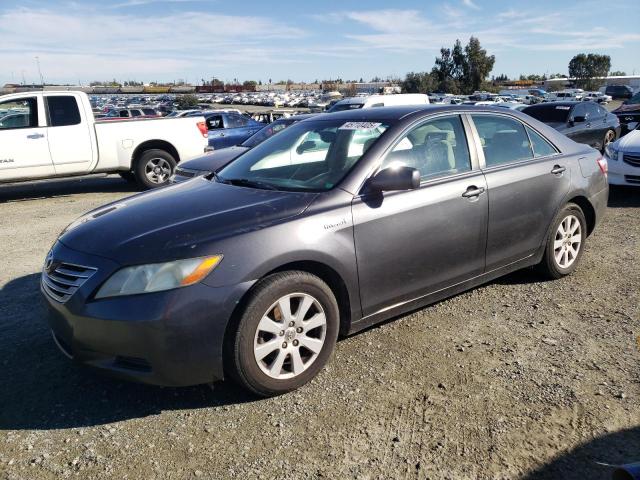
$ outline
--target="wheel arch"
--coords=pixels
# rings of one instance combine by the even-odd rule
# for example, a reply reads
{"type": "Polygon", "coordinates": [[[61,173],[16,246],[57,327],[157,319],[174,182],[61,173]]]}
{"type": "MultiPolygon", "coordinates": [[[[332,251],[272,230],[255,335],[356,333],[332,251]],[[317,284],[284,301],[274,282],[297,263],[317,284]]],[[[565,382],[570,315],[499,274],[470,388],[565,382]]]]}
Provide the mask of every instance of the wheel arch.
{"type": "Polygon", "coordinates": [[[230,354],[228,347],[232,344],[231,339],[235,333],[242,314],[251,295],[261,280],[273,274],[286,271],[301,271],[309,273],[318,277],[326,283],[332,291],[337,301],[340,314],[339,336],[344,336],[348,334],[350,330],[352,321],[351,304],[352,300],[345,282],[341,275],[334,269],[327,264],[317,261],[303,260],[305,261],[294,261],[287,263],[281,265],[268,271],[257,280],[253,284],[242,296],[236,305],[224,332],[223,345],[224,354],[223,359],[223,369],[230,354]]]}
{"type": "Polygon", "coordinates": [[[595,227],[596,223],[596,214],[595,209],[587,197],[580,195],[576,195],[568,200],[567,203],[573,203],[579,206],[583,212],[585,219],[587,223],[587,236],[591,235],[595,227]]]}
{"type": "Polygon", "coordinates": [[[177,164],[180,162],[180,157],[178,152],[176,148],[169,142],[165,140],[154,139],[152,140],[148,140],[142,143],[135,148],[132,154],[131,159],[131,168],[133,169],[136,163],[145,152],[153,149],[157,149],[165,151],[173,156],[177,164]]]}

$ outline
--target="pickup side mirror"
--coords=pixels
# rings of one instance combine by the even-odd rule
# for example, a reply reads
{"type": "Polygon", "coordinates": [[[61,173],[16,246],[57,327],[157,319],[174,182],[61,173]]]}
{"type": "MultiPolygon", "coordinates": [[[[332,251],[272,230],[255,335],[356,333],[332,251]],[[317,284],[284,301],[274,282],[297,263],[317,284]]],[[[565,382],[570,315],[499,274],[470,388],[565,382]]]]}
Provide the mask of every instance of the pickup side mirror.
{"type": "Polygon", "coordinates": [[[399,166],[395,167],[389,167],[380,171],[370,179],[367,185],[370,190],[379,192],[386,191],[396,191],[416,189],[420,187],[420,172],[415,168],[404,166],[399,166]]]}
{"type": "Polygon", "coordinates": [[[296,149],[296,153],[298,154],[302,154],[307,151],[311,150],[316,147],[316,143],[313,141],[308,140],[300,144],[296,149]]]}

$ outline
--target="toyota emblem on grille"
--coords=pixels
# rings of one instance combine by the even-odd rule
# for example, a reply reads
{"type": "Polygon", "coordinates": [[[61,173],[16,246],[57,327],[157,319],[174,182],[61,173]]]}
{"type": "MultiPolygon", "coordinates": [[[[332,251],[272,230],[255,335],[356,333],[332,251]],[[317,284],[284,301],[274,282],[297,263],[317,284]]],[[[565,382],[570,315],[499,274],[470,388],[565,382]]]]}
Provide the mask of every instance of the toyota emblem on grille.
{"type": "Polygon", "coordinates": [[[625,117],[625,120],[628,121],[632,121],[633,119],[633,117],[625,117]]]}
{"type": "Polygon", "coordinates": [[[52,256],[52,253],[50,252],[47,257],[45,261],[45,271],[49,274],[53,272],[57,266],[52,256]]]}

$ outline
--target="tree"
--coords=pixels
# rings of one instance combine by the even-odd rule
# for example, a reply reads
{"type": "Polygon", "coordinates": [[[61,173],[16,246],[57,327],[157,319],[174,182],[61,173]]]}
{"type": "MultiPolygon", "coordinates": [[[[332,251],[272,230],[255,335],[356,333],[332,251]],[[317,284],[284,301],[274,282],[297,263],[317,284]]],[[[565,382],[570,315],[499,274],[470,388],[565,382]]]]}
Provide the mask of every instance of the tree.
{"type": "Polygon", "coordinates": [[[488,77],[493,68],[495,61],[495,55],[487,55],[486,50],[482,48],[478,39],[472,36],[465,48],[465,54],[467,66],[467,71],[464,78],[465,79],[464,88],[469,93],[479,89],[484,80],[488,77]]]}
{"type": "Polygon", "coordinates": [[[431,73],[425,72],[409,72],[404,79],[400,83],[403,93],[426,93],[434,90],[436,86],[436,82],[431,73]]]}
{"type": "Polygon", "coordinates": [[[608,74],[611,76],[625,76],[627,75],[626,72],[622,71],[613,71],[608,74]]]}
{"type": "Polygon", "coordinates": [[[198,97],[194,95],[190,94],[182,95],[177,97],[176,101],[178,109],[184,110],[187,109],[192,108],[198,105],[198,97]]]}
{"type": "Polygon", "coordinates": [[[601,83],[595,79],[601,77],[606,77],[611,67],[611,60],[609,55],[589,54],[580,53],[572,58],[568,65],[569,75],[576,79],[576,83],[579,87],[593,90],[601,83]]]}

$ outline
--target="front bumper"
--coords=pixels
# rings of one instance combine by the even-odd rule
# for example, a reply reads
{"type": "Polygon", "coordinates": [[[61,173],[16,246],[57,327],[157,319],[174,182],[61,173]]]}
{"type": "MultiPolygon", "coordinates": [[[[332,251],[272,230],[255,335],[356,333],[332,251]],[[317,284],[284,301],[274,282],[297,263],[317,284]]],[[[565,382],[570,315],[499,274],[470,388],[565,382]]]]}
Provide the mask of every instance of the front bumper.
{"type": "Polygon", "coordinates": [[[248,286],[243,285],[215,288],[202,284],[169,291],[93,300],[94,291],[120,266],[110,260],[74,251],[57,242],[52,251],[52,257],[57,261],[78,265],[88,265],[97,268],[97,272],[89,279],[63,304],[41,288],[49,313],[49,323],[56,342],[63,353],[75,361],[121,378],[152,384],[168,386],[186,386],[212,382],[223,378],[223,343],[225,331],[235,307],[248,286]]]}
{"type": "MultiPolygon", "coordinates": [[[[608,166],[608,182],[612,185],[619,185],[640,186],[640,165],[632,164],[624,160],[625,152],[619,152],[618,157],[615,161],[606,155],[608,166]]],[[[634,154],[634,156],[640,157],[640,154],[634,154]]]]}

